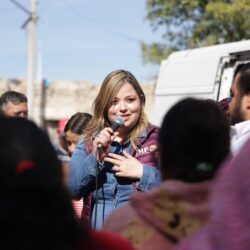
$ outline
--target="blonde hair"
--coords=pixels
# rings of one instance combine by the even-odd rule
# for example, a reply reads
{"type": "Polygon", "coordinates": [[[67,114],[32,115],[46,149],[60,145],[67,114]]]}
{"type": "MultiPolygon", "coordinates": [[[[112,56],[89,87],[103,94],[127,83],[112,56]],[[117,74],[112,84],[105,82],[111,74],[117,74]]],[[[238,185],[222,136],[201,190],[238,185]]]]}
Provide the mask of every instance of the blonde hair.
{"type": "Polygon", "coordinates": [[[141,87],[136,79],[129,71],[121,70],[117,70],[110,73],[104,80],[97,96],[94,101],[93,106],[93,117],[89,123],[85,131],[85,138],[92,138],[97,132],[101,130],[105,127],[111,126],[110,122],[108,119],[108,111],[112,104],[114,99],[121,87],[128,83],[132,85],[138,95],[140,99],[141,107],[141,113],[138,122],[134,128],[129,135],[129,139],[132,146],[135,150],[137,147],[137,143],[136,141],[141,132],[145,129],[148,124],[148,120],[144,111],[145,101],[145,95],[141,87]]]}

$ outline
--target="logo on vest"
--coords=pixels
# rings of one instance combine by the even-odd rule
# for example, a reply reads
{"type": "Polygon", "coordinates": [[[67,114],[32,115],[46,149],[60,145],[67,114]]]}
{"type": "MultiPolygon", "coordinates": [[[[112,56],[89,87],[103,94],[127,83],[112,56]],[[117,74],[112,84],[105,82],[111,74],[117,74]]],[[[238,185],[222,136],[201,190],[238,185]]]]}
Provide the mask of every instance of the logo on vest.
{"type": "Polygon", "coordinates": [[[154,152],[155,151],[157,150],[157,145],[154,144],[146,147],[143,147],[139,149],[136,150],[136,156],[139,156],[154,152]]]}

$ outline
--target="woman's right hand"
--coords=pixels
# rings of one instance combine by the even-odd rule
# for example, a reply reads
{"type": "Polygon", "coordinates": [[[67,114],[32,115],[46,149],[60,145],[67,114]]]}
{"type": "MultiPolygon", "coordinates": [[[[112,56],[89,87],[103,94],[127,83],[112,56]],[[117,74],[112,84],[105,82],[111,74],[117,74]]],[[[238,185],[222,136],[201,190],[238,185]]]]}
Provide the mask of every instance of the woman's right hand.
{"type": "Polygon", "coordinates": [[[116,136],[118,135],[118,132],[113,132],[112,128],[108,127],[107,127],[100,131],[93,141],[93,151],[95,155],[96,155],[98,160],[103,160],[108,154],[109,153],[111,144],[116,136]],[[99,144],[99,148],[98,146],[99,144]],[[101,144],[101,148],[100,146],[101,144]]]}

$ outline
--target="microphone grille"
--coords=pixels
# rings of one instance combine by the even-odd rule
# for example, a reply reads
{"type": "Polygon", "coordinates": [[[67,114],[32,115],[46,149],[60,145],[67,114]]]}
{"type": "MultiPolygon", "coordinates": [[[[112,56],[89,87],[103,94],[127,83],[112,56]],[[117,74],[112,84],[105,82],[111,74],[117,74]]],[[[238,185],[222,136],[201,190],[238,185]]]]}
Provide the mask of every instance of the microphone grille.
{"type": "Polygon", "coordinates": [[[123,125],[125,121],[124,120],[122,117],[116,117],[115,120],[115,122],[119,124],[121,127],[123,125]]]}

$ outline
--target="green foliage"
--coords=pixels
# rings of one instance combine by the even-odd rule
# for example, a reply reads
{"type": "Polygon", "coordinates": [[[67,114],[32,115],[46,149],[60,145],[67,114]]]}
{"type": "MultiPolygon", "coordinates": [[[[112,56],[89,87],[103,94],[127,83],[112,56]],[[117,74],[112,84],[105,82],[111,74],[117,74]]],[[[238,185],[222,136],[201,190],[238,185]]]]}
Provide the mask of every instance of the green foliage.
{"type": "Polygon", "coordinates": [[[149,45],[144,43],[141,45],[145,62],[158,63],[173,51],[216,44],[217,44],[242,40],[250,38],[250,0],[147,0],[146,4],[148,12],[146,19],[149,20],[154,30],[164,29],[163,36],[165,44],[156,44],[156,43],[149,45]]]}
{"type": "Polygon", "coordinates": [[[166,58],[172,51],[167,48],[166,45],[162,44],[157,44],[155,43],[148,45],[144,43],[141,43],[141,47],[143,52],[143,62],[146,63],[152,63],[160,64],[162,58],[166,58]]]}

